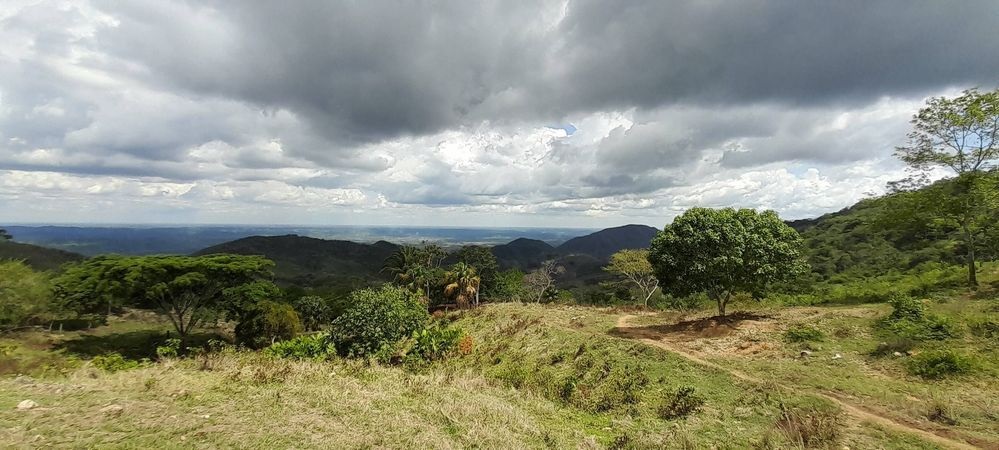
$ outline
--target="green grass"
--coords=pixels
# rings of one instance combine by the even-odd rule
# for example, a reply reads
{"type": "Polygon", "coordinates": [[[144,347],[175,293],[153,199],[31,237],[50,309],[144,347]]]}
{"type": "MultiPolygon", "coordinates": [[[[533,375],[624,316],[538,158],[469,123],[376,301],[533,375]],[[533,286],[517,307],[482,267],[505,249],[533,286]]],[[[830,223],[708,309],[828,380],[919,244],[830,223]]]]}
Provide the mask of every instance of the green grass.
{"type": "MultiPolygon", "coordinates": [[[[945,403],[937,417],[956,418],[958,429],[987,435],[987,419],[969,412],[974,387],[980,388],[978,399],[997,398],[982,375],[933,383],[907,376],[900,362],[865,356],[873,338],[871,323],[888,309],[876,306],[859,309],[815,308],[797,310],[757,337],[774,341],[778,358],[711,358],[723,364],[801,387],[797,390],[739,380],[723,370],[705,367],[675,354],[612,333],[621,312],[611,309],[500,304],[445,316],[442,320],[465,329],[473,338],[472,354],[412,370],[335,359],[327,362],[276,359],[259,353],[226,351],[120,368],[112,373],[87,362],[95,356],[117,351],[131,361],[149,354],[144,346],[164,337],[169,325],[147,317],[113,321],[106,327],[67,333],[29,332],[1,341],[16,348],[3,361],[49,361],[60,370],[35,370],[33,377],[0,376],[0,447],[200,448],[205,447],[275,448],[297,447],[410,448],[795,448],[790,430],[806,431],[823,446],[859,448],[935,448],[911,436],[848,419],[828,400],[810,394],[809,389],[833,390],[859,399],[864,405],[900,408],[908,401],[923,415],[930,413],[931,401],[945,403]],[[795,347],[782,341],[783,326],[803,322],[803,313],[825,336],[814,359],[794,360],[795,347]],[[28,411],[16,411],[14,405],[29,398],[41,406],[28,411]],[[824,358],[834,350],[852,355],[838,360],[824,358]],[[811,411],[829,411],[829,419],[813,420],[811,411]],[[956,389],[955,398],[938,395],[956,389]]],[[[681,315],[642,316],[647,323],[681,320],[681,315]]],[[[930,309],[946,316],[953,306],[938,303],[930,309]]],[[[979,315],[964,308],[962,314],[979,315]]]]}

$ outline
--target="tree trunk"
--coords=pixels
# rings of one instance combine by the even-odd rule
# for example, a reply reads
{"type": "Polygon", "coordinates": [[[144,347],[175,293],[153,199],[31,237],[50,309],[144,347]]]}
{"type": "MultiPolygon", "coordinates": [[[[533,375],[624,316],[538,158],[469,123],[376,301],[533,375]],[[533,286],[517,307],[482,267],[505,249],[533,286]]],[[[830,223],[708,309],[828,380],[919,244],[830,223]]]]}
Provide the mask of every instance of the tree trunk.
{"type": "Polygon", "coordinates": [[[726,310],[726,305],[727,301],[724,297],[720,296],[719,295],[717,302],[719,314],[720,317],[725,317],[726,313],[725,308],[726,310]]]}
{"type": "Polygon", "coordinates": [[[966,221],[962,224],[962,228],[965,242],[968,247],[966,261],[968,269],[968,282],[969,286],[972,290],[976,290],[978,286],[976,264],[975,242],[973,233],[971,233],[966,221]]]}

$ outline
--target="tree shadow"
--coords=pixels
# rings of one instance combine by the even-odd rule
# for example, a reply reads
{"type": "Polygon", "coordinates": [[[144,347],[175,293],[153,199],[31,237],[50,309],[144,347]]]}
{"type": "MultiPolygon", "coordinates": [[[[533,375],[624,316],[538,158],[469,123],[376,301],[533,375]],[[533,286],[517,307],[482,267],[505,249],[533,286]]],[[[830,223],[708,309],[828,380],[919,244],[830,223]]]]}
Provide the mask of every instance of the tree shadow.
{"type": "MultiPolygon", "coordinates": [[[[120,353],[125,359],[137,360],[145,358],[152,359],[156,358],[156,348],[164,344],[167,339],[178,337],[176,333],[159,330],[139,330],[135,331],[106,334],[83,334],[77,338],[58,343],[55,348],[64,350],[68,353],[85,358],[89,358],[110,353],[120,353]]],[[[189,334],[182,343],[182,347],[205,347],[208,341],[214,339],[226,340],[221,334],[212,332],[202,332],[189,334]]]]}
{"type": "Polygon", "coordinates": [[[725,336],[737,330],[742,323],[748,321],[763,321],[773,318],[769,316],[745,311],[741,311],[724,316],[715,316],[678,322],[674,324],[640,326],[632,327],[618,327],[611,330],[610,335],[634,339],[660,339],[668,335],[673,335],[691,338],[708,338],[725,336]]]}

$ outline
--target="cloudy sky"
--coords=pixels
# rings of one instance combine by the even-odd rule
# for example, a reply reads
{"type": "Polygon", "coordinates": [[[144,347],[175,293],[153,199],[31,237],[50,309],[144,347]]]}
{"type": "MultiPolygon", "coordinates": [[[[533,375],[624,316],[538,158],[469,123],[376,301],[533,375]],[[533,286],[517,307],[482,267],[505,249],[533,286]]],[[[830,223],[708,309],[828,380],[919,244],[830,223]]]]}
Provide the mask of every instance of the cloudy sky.
{"type": "Polygon", "coordinates": [[[786,218],[805,218],[845,207],[905,174],[891,152],[904,141],[909,119],[928,96],[951,95],[969,87],[994,88],[999,84],[999,1],[800,1],[453,1],[346,2],[204,1],[4,1],[0,3],[0,222],[379,224],[598,227],[640,222],[660,227],[689,206],[772,208],[786,218]]]}

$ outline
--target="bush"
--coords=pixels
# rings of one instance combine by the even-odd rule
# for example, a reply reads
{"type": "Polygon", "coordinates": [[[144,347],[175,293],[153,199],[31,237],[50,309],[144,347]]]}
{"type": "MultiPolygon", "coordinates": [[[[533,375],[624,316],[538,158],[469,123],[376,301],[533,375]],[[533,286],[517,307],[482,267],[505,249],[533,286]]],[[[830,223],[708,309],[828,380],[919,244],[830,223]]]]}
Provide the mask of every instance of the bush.
{"type": "Polygon", "coordinates": [[[91,361],[92,365],[97,368],[109,372],[116,372],[122,370],[127,370],[137,368],[141,366],[141,362],[132,360],[127,360],[120,354],[116,352],[108,353],[108,354],[95,356],[91,361]]]}
{"type": "Polygon", "coordinates": [[[235,334],[238,342],[251,348],[258,349],[271,345],[274,341],[291,339],[303,330],[298,314],[290,305],[265,300],[258,302],[247,310],[242,319],[235,329],[235,334]]]}
{"type": "Polygon", "coordinates": [[[176,357],[179,355],[181,340],[176,338],[167,339],[162,346],[157,346],[156,351],[157,356],[160,358],[176,357]]]}
{"type": "Polygon", "coordinates": [[[914,298],[904,294],[894,294],[889,299],[887,303],[893,307],[893,312],[889,315],[888,320],[892,322],[907,321],[912,321],[917,322],[923,320],[925,315],[925,307],[922,302],[914,298]]]}
{"type": "Polygon", "coordinates": [[[303,296],[293,302],[292,305],[299,315],[306,330],[311,331],[319,330],[321,326],[329,323],[334,319],[332,309],[328,301],[322,297],[318,296],[303,296]]]}
{"type": "Polygon", "coordinates": [[[0,262],[0,329],[9,328],[30,324],[49,317],[52,307],[50,282],[46,275],[35,271],[21,261],[0,262]]]}
{"type": "Polygon", "coordinates": [[[295,359],[328,359],[336,354],[336,350],[328,335],[324,333],[316,333],[318,334],[304,335],[288,340],[275,343],[264,350],[264,353],[275,357],[295,359]]]}
{"type": "Polygon", "coordinates": [[[965,374],[969,373],[973,370],[974,364],[972,359],[968,357],[950,350],[937,350],[918,354],[907,361],[907,368],[910,374],[930,379],[940,379],[948,376],[965,374]]]}
{"type": "Polygon", "coordinates": [[[906,295],[900,294],[893,294],[888,302],[893,308],[892,314],[876,322],[877,327],[890,336],[918,341],[929,340],[942,340],[958,336],[959,332],[956,326],[948,319],[927,313],[922,302],[906,295]]]}
{"type": "Polygon", "coordinates": [[[356,291],[351,295],[352,302],[348,310],[331,323],[330,335],[336,345],[337,350],[341,355],[357,357],[371,355],[386,346],[391,345],[425,327],[430,317],[418,294],[409,291],[399,287],[387,285],[379,289],[367,289],[356,291]]]}
{"type": "Polygon", "coordinates": [[[800,325],[794,325],[784,332],[784,341],[791,343],[816,342],[824,340],[824,334],[818,329],[812,326],[798,324],[800,325]]]}
{"type": "Polygon", "coordinates": [[[705,402],[704,398],[695,392],[694,387],[684,386],[672,392],[668,393],[657,408],[657,414],[662,418],[666,420],[671,420],[680,418],[684,418],[700,410],[705,402]]]}
{"type": "Polygon", "coordinates": [[[458,347],[459,341],[464,334],[462,330],[455,328],[434,326],[415,332],[413,336],[414,340],[413,345],[407,354],[407,359],[414,358],[428,362],[445,358],[452,354],[458,347]]]}

